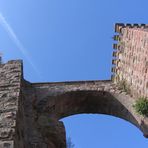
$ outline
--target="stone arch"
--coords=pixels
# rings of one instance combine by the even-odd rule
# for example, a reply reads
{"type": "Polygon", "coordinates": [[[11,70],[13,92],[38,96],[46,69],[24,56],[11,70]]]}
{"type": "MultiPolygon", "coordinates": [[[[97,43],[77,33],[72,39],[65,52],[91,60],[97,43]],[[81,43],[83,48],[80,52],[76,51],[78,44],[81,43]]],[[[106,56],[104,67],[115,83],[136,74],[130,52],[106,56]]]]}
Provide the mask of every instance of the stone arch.
{"type": "Polygon", "coordinates": [[[75,82],[57,83],[33,84],[36,94],[35,104],[34,106],[37,113],[37,120],[36,118],[37,127],[42,134],[44,139],[46,136],[46,141],[47,145],[54,145],[53,148],[66,148],[66,140],[64,124],[60,120],[62,118],[77,114],[89,113],[98,114],[104,114],[114,116],[125,120],[133,124],[139,128],[144,134],[147,138],[148,132],[148,121],[139,115],[135,113],[132,105],[136,101],[132,97],[116,87],[112,82],[108,81],[93,81],[89,82],[75,82]]]}
{"type": "Polygon", "coordinates": [[[39,103],[38,106],[40,106],[40,110],[48,114],[52,117],[52,116],[57,120],[73,115],[86,113],[99,114],[104,114],[114,116],[125,120],[133,124],[138,127],[139,127],[138,121],[136,119],[132,113],[116,98],[110,93],[106,91],[95,91],[89,90],[85,91],[81,91],[77,90],[79,91],[72,91],[61,94],[53,97],[54,96],[48,96],[39,103]]]}

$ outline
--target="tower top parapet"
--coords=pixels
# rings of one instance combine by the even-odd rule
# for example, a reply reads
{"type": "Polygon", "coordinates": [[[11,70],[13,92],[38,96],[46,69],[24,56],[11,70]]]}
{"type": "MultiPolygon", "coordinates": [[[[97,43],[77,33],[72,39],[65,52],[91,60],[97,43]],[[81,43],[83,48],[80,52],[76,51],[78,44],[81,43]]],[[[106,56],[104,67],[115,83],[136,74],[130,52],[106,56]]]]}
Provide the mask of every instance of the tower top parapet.
{"type": "Polygon", "coordinates": [[[126,24],[119,23],[115,24],[115,32],[119,34],[114,35],[114,40],[118,42],[112,45],[115,50],[113,52],[113,58],[112,65],[113,63],[112,71],[113,75],[112,77],[114,82],[122,87],[129,93],[136,98],[143,97],[148,97],[148,52],[147,48],[148,44],[148,24],[126,24]]]}
{"type": "Polygon", "coordinates": [[[148,29],[148,24],[130,24],[126,23],[128,24],[120,23],[116,23],[115,26],[115,32],[120,33],[121,33],[122,28],[137,28],[148,29]]]}

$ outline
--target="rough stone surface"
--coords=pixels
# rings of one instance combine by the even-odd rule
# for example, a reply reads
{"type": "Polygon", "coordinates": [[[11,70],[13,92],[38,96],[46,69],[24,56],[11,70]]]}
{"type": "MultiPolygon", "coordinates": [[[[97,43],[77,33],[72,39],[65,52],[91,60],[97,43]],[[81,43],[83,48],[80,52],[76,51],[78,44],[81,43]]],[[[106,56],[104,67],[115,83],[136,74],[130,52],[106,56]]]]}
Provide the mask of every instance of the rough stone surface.
{"type": "Polygon", "coordinates": [[[22,75],[22,65],[21,61],[10,61],[6,64],[1,64],[0,67],[0,148],[13,148],[14,146],[14,142],[16,134],[16,122],[17,114],[19,106],[18,107],[19,101],[21,87],[22,75]]]}
{"type": "Polygon", "coordinates": [[[136,24],[133,26],[121,24],[116,24],[116,31],[121,34],[115,36],[114,39],[119,40],[119,44],[114,44],[114,48],[118,50],[113,54],[115,57],[112,63],[115,65],[113,69],[114,74],[113,81],[109,80],[101,81],[88,81],[68,82],[46,83],[31,83],[24,80],[22,68],[23,67],[22,62],[18,60],[9,62],[5,64],[0,64],[0,148],[66,148],[66,137],[64,125],[60,120],[64,117],[76,114],[89,113],[113,115],[113,116],[121,118],[128,121],[138,127],[143,133],[145,137],[148,137],[148,118],[138,115],[135,111],[133,107],[135,100],[140,96],[148,97],[148,87],[147,82],[148,78],[147,65],[147,31],[147,26],[137,26],[136,24]]]}
{"type": "Polygon", "coordinates": [[[143,24],[141,25],[136,25],[138,24],[133,25],[127,24],[128,25],[122,24],[116,24],[116,30],[119,34],[115,36],[115,40],[117,40],[119,44],[116,44],[116,48],[117,48],[113,55],[116,58],[113,60],[113,64],[115,64],[115,68],[114,66],[113,71],[115,73],[114,82],[117,84],[122,85],[126,85],[125,88],[132,95],[137,99],[140,97],[147,97],[148,95],[148,26],[143,24]]]}

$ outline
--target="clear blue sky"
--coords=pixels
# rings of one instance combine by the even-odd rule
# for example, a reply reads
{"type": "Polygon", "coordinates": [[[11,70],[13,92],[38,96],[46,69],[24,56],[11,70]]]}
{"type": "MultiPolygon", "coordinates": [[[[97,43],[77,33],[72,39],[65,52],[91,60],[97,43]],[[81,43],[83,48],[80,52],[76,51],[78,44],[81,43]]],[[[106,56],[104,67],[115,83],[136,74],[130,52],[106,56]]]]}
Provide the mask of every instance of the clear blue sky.
{"type": "MultiPolygon", "coordinates": [[[[26,79],[32,82],[45,81],[59,81],[82,80],[89,80],[110,79],[112,47],[112,37],[114,34],[114,23],[118,22],[129,23],[148,23],[148,0],[10,0],[0,0],[0,50],[4,55],[4,61],[12,59],[23,59],[24,63],[24,74],[26,79]]],[[[109,116],[97,115],[78,115],[74,116],[68,117],[63,120],[65,124],[67,132],[67,136],[70,136],[76,148],[132,148],[130,147],[139,148],[148,148],[148,140],[143,137],[141,132],[133,125],[121,119],[109,116]]]]}

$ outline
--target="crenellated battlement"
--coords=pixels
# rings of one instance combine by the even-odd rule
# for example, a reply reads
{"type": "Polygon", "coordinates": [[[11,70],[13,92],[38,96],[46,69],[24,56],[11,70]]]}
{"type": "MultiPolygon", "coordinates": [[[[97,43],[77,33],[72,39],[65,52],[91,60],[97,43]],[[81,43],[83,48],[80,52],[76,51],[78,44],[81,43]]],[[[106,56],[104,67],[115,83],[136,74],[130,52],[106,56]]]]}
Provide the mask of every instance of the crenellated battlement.
{"type": "Polygon", "coordinates": [[[113,50],[114,48],[113,55],[112,65],[113,64],[112,70],[113,76],[112,74],[112,79],[115,84],[122,85],[127,85],[122,87],[127,87],[128,90],[129,88],[130,95],[136,97],[134,98],[143,97],[147,97],[148,95],[148,44],[148,25],[146,24],[124,24],[118,23],[116,24],[115,25],[115,32],[119,34],[114,35],[114,39],[117,43],[113,44],[113,50]]]}
{"type": "Polygon", "coordinates": [[[147,29],[148,28],[148,24],[128,24],[120,23],[116,23],[115,26],[115,32],[118,33],[122,33],[122,29],[125,28],[136,28],[147,29]]]}

